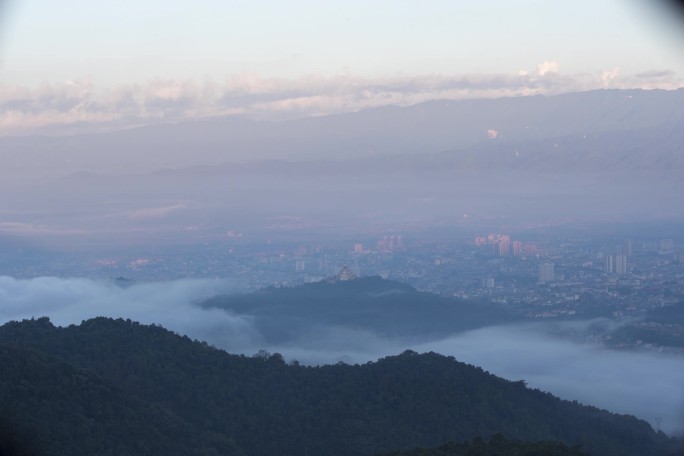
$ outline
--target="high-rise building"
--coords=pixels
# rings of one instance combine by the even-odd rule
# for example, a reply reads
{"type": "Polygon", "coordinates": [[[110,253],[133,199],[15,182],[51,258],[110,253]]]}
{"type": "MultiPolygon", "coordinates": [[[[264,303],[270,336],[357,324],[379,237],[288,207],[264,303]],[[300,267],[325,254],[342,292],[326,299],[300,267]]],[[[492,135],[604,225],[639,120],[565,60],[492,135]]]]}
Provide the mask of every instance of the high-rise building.
{"type": "Polygon", "coordinates": [[[516,241],[513,242],[513,255],[516,256],[521,256],[523,251],[523,245],[521,241],[516,240],[516,241]]]}
{"type": "Polygon", "coordinates": [[[504,235],[499,238],[498,243],[498,252],[499,256],[508,256],[510,253],[510,237],[506,235],[504,235]]]}
{"type": "Polygon", "coordinates": [[[554,263],[543,263],[539,265],[539,283],[546,283],[551,282],[555,280],[554,263]]]}
{"type": "Polygon", "coordinates": [[[615,258],[615,272],[619,275],[623,275],[627,273],[627,256],[625,255],[616,255],[615,258]]]}
{"type": "Polygon", "coordinates": [[[400,235],[387,235],[378,241],[377,245],[377,249],[382,253],[390,253],[404,250],[403,237],[400,235]]]}
{"type": "Polygon", "coordinates": [[[615,266],[614,262],[615,258],[613,255],[606,255],[605,258],[604,272],[607,274],[613,274],[615,270],[615,266]]]}

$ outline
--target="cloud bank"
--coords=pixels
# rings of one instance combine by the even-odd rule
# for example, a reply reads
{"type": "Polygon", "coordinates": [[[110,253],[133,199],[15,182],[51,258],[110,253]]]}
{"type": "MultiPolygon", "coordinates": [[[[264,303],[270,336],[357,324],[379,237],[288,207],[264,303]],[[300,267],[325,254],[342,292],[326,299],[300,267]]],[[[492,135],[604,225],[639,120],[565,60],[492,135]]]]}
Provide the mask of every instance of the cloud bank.
{"type": "Polygon", "coordinates": [[[595,75],[587,74],[563,75],[559,62],[547,60],[538,64],[535,70],[520,70],[516,75],[496,74],[399,76],[382,78],[367,78],[350,75],[326,76],[311,74],[294,79],[266,78],[251,74],[232,75],[220,80],[206,79],[202,81],[190,80],[157,79],[141,84],[124,84],[113,87],[99,87],[89,80],[76,80],[59,83],[48,83],[35,87],[0,84],[0,135],[38,132],[64,134],[102,131],[170,121],[224,115],[240,115],[256,119],[276,119],[332,114],[388,105],[405,106],[433,99],[493,98],[510,96],[547,95],[604,88],[676,89],[684,86],[684,80],[670,70],[655,70],[635,75],[623,75],[617,66],[595,75]]]}
{"type": "Polygon", "coordinates": [[[44,316],[49,316],[53,323],[60,326],[79,323],[83,320],[100,316],[116,318],[128,318],[147,324],[159,324],[173,331],[210,342],[217,346],[236,351],[250,351],[261,343],[259,334],[253,329],[249,317],[232,315],[226,312],[211,309],[201,310],[192,304],[198,301],[219,294],[231,292],[233,288],[228,281],[207,279],[137,284],[124,288],[110,282],[81,279],[64,279],[49,277],[20,280],[4,276],[0,280],[0,322],[44,316]]]}
{"type": "Polygon", "coordinates": [[[48,277],[22,280],[0,276],[0,323],[45,315],[58,325],[78,324],[84,319],[100,316],[128,318],[148,324],[155,323],[181,334],[205,341],[233,353],[255,354],[260,348],[281,353],[288,359],[310,364],[331,363],[341,361],[350,363],[365,362],[410,349],[420,352],[431,351],[455,356],[458,360],[482,367],[497,375],[513,380],[524,379],[532,387],[551,392],[555,395],[608,409],[615,412],[633,414],[654,424],[656,417],[662,417],[662,429],[670,433],[684,434],[684,371],[681,358],[650,353],[617,352],[553,337],[551,333],[562,332],[564,328],[535,324],[484,328],[438,340],[419,342],[385,338],[369,332],[339,327],[314,327],[297,339],[280,346],[267,346],[254,325],[254,318],[248,315],[236,315],[217,309],[204,309],[194,304],[212,295],[236,291],[231,282],[223,280],[182,280],[159,283],[140,283],[124,289],[109,282],[48,277]]]}

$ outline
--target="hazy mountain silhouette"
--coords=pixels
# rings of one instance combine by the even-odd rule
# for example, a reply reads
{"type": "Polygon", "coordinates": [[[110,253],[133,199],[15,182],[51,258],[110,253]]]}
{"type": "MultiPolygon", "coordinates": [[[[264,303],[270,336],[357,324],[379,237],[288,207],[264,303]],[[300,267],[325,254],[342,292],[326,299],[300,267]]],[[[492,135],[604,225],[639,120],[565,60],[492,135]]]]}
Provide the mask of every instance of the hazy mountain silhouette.
{"type": "Polygon", "coordinates": [[[46,226],[49,233],[64,242],[63,232],[84,231],[100,241],[121,240],[121,233],[156,233],[148,240],[173,242],[188,235],[188,226],[199,236],[215,237],[234,229],[250,237],[309,236],[316,230],[364,231],[373,213],[373,223],[385,230],[406,222],[461,222],[465,213],[474,221],[496,216],[514,223],[545,223],[549,220],[622,218],[645,220],[683,215],[679,196],[684,190],[684,89],[674,91],[604,90],[547,97],[526,97],[489,100],[435,101],[404,108],[388,107],[338,115],[281,122],[259,122],[236,118],[219,118],[91,135],[64,137],[0,138],[4,169],[0,170],[0,189],[13,196],[5,202],[14,219],[4,230],[35,237],[46,226]],[[307,230],[277,226],[271,219],[288,214],[306,219],[307,230]]]}
{"type": "Polygon", "coordinates": [[[684,124],[684,88],[675,91],[601,90],[561,95],[451,101],[438,100],[407,107],[382,107],[357,112],[279,122],[253,121],[236,117],[225,117],[150,126],[104,133],[58,137],[37,136],[0,138],[5,169],[24,169],[31,165],[34,172],[73,172],[81,170],[117,172],[149,171],[166,167],[176,168],[198,165],[212,165],[235,161],[248,161],[268,159],[311,160],[362,158],[395,154],[427,153],[467,148],[492,142],[517,143],[575,136],[636,131],[667,125],[674,126],[684,124]]]}
{"type": "Polygon", "coordinates": [[[255,326],[269,344],[291,342],[313,331],[334,327],[366,331],[386,337],[414,338],[422,340],[440,337],[470,329],[520,320],[501,306],[486,302],[466,301],[418,291],[409,285],[376,277],[364,277],[353,280],[331,282],[325,281],[293,287],[270,287],[255,293],[239,295],[218,296],[201,303],[202,308],[214,307],[238,314],[251,317],[255,326]]]}

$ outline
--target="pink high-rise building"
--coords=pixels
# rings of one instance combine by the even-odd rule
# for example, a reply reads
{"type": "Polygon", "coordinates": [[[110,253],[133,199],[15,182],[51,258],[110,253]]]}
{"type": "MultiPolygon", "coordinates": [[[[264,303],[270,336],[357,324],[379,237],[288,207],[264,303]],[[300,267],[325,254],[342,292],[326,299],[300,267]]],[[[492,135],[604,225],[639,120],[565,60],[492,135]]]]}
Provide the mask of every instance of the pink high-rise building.
{"type": "Polygon", "coordinates": [[[513,244],[513,255],[516,256],[521,256],[523,252],[523,245],[521,241],[514,241],[513,244]]]}

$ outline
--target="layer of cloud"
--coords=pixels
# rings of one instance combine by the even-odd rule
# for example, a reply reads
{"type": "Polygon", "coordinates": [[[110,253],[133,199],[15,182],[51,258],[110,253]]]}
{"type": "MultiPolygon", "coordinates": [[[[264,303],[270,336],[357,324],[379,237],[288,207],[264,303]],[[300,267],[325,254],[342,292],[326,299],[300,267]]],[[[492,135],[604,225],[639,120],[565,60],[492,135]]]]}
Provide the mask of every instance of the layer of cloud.
{"type": "Polygon", "coordinates": [[[0,234],[9,235],[27,235],[54,236],[72,235],[76,236],[88,234],[87,230],[71,228],[63,228],[20,222],[0,222],[0,234]]]}
{"type": "MultiPolygon", "coordinates": [[[[434,351],[483,368],[497,375],[514,380],[524,379],[531,386],[560,396],[622,413],[633,414],[653,424],[656,417],[662,417],[662,427],[666,432],[681,433],[684,428],[684,376],[681,358],[653,353],[615,352],[591,345],[574,343],[551,335],[569,331],[575,334],[583,323],[537,324],[489,327],[437,340],[421,342],[382,337],[371,332],[341,327],[314,327],[294,340],[278,346],[268,346],[256,328],[254,316],[236,315],[217,309],[205,309],[196,305],[200,300],[216,294],[237,291],[230,282],[223,280],[184,280],[155,283],[144,283],[122,288],[110,282],[46,277],[27,280],[0,277],[0,322],[47,315],[57,325],[79,324],[83,319],[99,316],[128,318],[145,323],[156,323],[181,334],[202,340],[233,353],[255,354],[260,348],[282,353],[286,358],[309,364],[333,363],[341,360],[350,363],[365,362],[410,349],[420,352],[434,351]]],[[[609,322],[588,322],[587,326],[609,322]]]]}
{"type": "Polygon", "coordinates": [[[544,61],[537,65],[537,72],[539,76],[544,76],[550,73],[558,73],[560,70],[560,64],[555,61],[544,61]]]}
{"type": "Polygon", "coordinates": [[[681,367],[683,359],[651,353],[617,352],[590,345],[584,345],[550,337],[541,325],[524,325],[512,327],[490,327],[420,347],[438,352],[451,354],[461,361],[483,366],[492,373],[511,379],[523,379],[532,387],[551,392],[555,395],[593,405],[619,413],[636,415],[655,426],[655,418],[661,417],[663,429],[672,433],[684,434],[684,371],[681,367]]]}
{"type": "Polygon", "coordinates": [[[409,105],[432,99],[488,98],[542,94],[548,95],[610,87],[615,88],[672,89],[684,87],[684,80],[669,70],[655,70],[632,76],[620,74],[620,68],[608,69],[596,75],[586,74],[564,75],[558,62],[548,59],[538,64],[534,71],[521,70],[516,74],[480,74],[455,76],[431,75],[408,77],[366,78],[349,75],[332,76],[308,75],[296,79],[266,78],[251,74],[231,75],[221,81],[206,79],[202,81],[158,79],[142,84],[126,84],[108,88],[98,87],[90,81],[70,81],[33,87],[0,85],[0,134],[19,134],[59,126],[62,133],[82,132],[121,128],[158,122],[222,115],[242,115],[253,118],[271,119],[329,114],[387,105],[409,105]]]}
{"type": "MultiPolygon", "coordinates": [[[[553,336],[552,333],[577,331],[578,322],[549,325],[542,323],[488,327],[455,335],[441,340],[419,343],[408,343],[402,340],[382,338],[372,333],[344,328],[328,328],[304,336],[295,343],[268,349],[308,364],[318,364],[339,361],[350,363],[362,363],[409,349],[422,353],[430,351],[453,356],[460,361],[481,367],[496,375],[512,380],[525,380],[530,387],[550,392],[562,398],[596,406],[618,413],[634,415],[656,426],[655,418],[662,418],[661,427],[665,432],[680,435],[684,434],[684,374],[681,357],[650,353],[613,351],[592,344],[581,344],[553,336]]],[[[600,322],[607,326],[611,322],[600,322]]]]}
{"type": "Polygon", "coordinates": [[[175,204],[167,206],[139,209],[131,211],[128,215],[129,218],[138,220],[149,219],[162,219],[174,213],[189,207],[187,203],[180,202],[175,204]]]}
{"type": "Polygon", "coordinates": [[[79,324],[82,320],[102,316],[117,318],[128,318],[147,324],[160,324],[167,328],[194,338],[210,341],[217,346],[236,351],[250,351],[261,344],[260,336],[253,328],[248,317],[234,315],[218,310],[200,310],[192,304],[216,294],[231,292],[233,288],[229,282],[224,280],[180,280],[168,282],[136,284],[125,289],[111,282],[82,279],[64,279],[49,277],[21,280],[0,276],[0,321],[18,320],[48,315],[55,325],[79,324]]]}
{"type": "Polygon", "coordinates": [[[614,81],[618,79],[621,71],[620,67],[614,67],[613,69],[604,71],[601,73],[601,77],[602,83],[604,88],[610,87],[614,81]]]}

